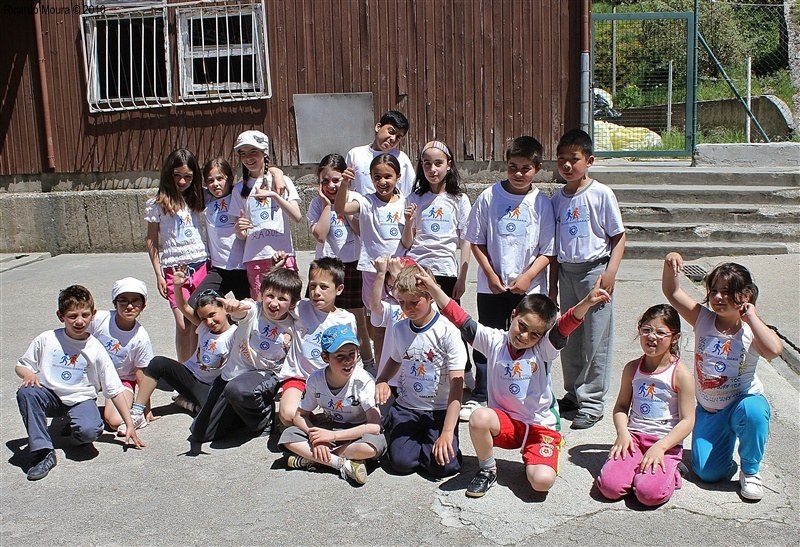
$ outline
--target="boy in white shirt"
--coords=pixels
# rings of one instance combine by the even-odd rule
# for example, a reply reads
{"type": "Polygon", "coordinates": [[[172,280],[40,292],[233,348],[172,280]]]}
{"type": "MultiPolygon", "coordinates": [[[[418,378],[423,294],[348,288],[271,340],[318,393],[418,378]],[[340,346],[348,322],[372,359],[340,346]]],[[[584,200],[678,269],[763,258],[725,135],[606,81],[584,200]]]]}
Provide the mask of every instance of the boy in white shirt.
{"type": "Polygon", "coordinates": [[[355,177],[350,188],[363,196],[375,192],[375,187],[370,174],[370,166],[374,158],[381,154],[388,153],[396,157],[401,166],[401,175],[396,188],[404,198],[411,193],[416,175],[414,165],[405,153],[398,149],[399,143],[409,130],[409,123],[405,115],[398,111],[390,110],[383,114],[375,127],[375,139],[371,144],[351,148],[346,157],[346,164],[353,170],[355,177]]]}
{"type": "MultiPolygon", "coordinates": [[[[547,294],[547,267],[554,252],[554,217],[548,198],[533,185],[535,174],[541,169],[543,149],[537,138],[522,136],[513,140],[506,151],[507,179],[483,191],[476,201],[470,214],[464,238],[472,243],[472,251],[479,265],[477,304],[479,323],[490,327],[508,331],[512,312],[526,294],[547,294]]],[[[464,405],[460,414],[461,420],[468,421],[472,411],[481,406],[486,406],[487,397],[486,370],[486,357],[478,351],[472,351],[476,367],[475,388],[470,399],[464,405]]]]}
{"type": "MultiPolygon", "coordinates": [[[[127,277],[115,282],[112,287],[111,296],[115,309],[111,311],[98,311],[87,331],[100,341],[114,364],[124,388],[123,396],[129,409],[133,403],[136,386],[141,382],[143,372],[154,356],[151,340],[146,330],[137,320],[146,306],[147,288],[144,282],[132,277],[127,277]]],[[[104,419],[111,428],[116,430],[123,422],[121,416],[112,405],[104,405],[104,419]]]]}
{"type": "Polygon", "coordinates": [[[435,477],[443,477],[455,474],[460,470],[462,458],[458,440],[458,416],[461,404],[464,369],[467,359],[466,350],[456,327],[440,315],[432,305],[432,296],[416,282],[417,265],[404,267],[396,276],[393,292],[407,318],[395,326],[394,345],[390,358],[377,380],[376,402],[382,406],[392,394],[387,382],[401,370],[397,388],[398,396],[389,413],[389,457],[392,467],[399,473],[408,474],[420,469],[435,477]]]}
{"type": "Polygon", "coordinates": [[[28,447],[33,463],[26,476],[30,480],[42,480],[58,462],[47,426],[47,417],[69,416],[69,438],[76,446],[94,442],[103,433],[103,422],[96,404],[97,392],[102,389],[106,398],[114,404],[127,427],[125,443],[132,442],[137,449],[145,446],[136,435],[127,405],[122,394],[124,389],[114,366],[103,346],[87,330],[96,312],[93,297],[84,286],[73,285],[59,292],[57,316],[65,328],[44,332],[35,338],[16,366],[15,372],[23,380],[17,392],[18,406],[28,434],[28,447]]]}
{"type": "MultiPolygon", "coordinates": [[[[588,170],[594,160],[591,137],[582,130],[576,129],[563,134],[557,146],[558,171],[566,182],[565,186],[551,198],[555,224],[557,258],[552,261],[549,295],[554,301],[558,293],[562,308],[569,309],[600,280],[600,287],[609,294],[613,294],[615,279],[624,251],[626,236],[618,203],[612,189],[589,177],[588,170]]],[[[613,300],[608,304],[592,311],[570,339],[561,356],[565,395],[558,403],[562,412],[577,411],[572,423],[572,429],[587,429],[602,419],[604,411],[604,399],[610,381],[613,351],[613,300]]]]}
{"type": "Polygon", "coordinates": [[[377,459],[386,452],[386,441],[381,431],[381,417],[375,401],[375,383],[371,376],[358,365],[359,340],[347,325],[335,325],[326,329],[321,336],[322,359],[328,366],[313,373],[307,381],[306,388],[294,418],[294,425],[282,433],[280,444],[292,453],[287,462],[289,468],[313,468],[316,462],[340,470],[342,478],[349,478],[362,485],[368,477],[364,460],[377,459]],[[315,409],[322,409],[322,414],[314,414],[315,409]]]}

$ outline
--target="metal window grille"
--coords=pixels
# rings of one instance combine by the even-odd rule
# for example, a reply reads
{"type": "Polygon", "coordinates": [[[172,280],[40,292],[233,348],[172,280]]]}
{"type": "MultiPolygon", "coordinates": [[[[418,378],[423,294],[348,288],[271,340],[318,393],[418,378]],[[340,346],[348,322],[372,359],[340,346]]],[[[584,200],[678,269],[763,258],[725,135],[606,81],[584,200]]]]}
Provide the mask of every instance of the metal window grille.
{"type": "Polygon", "coordinates": [[[87,96],[90,112],[106,112],[190,104],[199,104],[271,98],[271,88],[264,2],[237,4],[221,1],[196,0],[188,2],[104,10],[82,15],[82,35],[87,87],[87,96]],[[177,54],[173,57],[168,29],[171,21],[177,29],[177,54]],[[173,90],[173,68],[177,67],[176,91],[173,90]]]}

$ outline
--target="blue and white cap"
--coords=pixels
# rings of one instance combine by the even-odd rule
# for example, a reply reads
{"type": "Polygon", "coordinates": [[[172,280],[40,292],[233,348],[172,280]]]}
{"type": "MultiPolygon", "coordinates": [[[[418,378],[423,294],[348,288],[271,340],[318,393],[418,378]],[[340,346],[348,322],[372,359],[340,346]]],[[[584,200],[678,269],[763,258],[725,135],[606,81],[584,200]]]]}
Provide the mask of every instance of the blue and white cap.
{"type": "Polygon", "coordinates": [[[343,346],[347,344],[354,344],[359,347],[360,342],[349,326],[345,325],[335,325],[326,329],[321,336],[321,347],[323,352],[332,353],[337,351],[343,346]]]}

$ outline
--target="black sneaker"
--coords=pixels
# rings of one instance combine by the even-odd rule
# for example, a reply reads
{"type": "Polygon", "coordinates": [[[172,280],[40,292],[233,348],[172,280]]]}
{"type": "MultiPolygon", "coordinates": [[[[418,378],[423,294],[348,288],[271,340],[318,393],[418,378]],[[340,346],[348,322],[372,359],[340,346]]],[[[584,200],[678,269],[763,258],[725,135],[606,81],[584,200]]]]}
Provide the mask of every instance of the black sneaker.
{"type": "Polygon", "coordinates": [[[57,460],[55,451],[51,449],[46,454],[40,461],[30,468],[27,474],[27,479],[31,481],[39,480],[45,478],[49,473],[51,469],[57,465],[57,460]]]}
{"type": "Polygon", "coordinates": [[[571,429],[587,429],[592,427],[601,420],[602,420],[603,416],[602,415],[598,416],[591,415],[584,412],[578,412],[572,422],[571,429]]]}
{"type": "Polygon", "coordinates": [[[562,398],[557,400],[558,405],[560,413],[576,411],[580,409],[580,405],[576,402],[572,401],[565,396],[562,398]]]}
{"type": "Polygon", "coordinates": [[[300,456],[293,454],[288,456],[287,461],[287,467],[291,469],[299,469],[316,470],[316,462],[300,456]]]}
{"type": "Polygon", "coordinates": [[[484,496],[489,489],[496,483],[497,474],[495,470],[489,469],[480,469],[478,472],[469,484],[466,490],[466,496],[476,498],[484,496]]]}

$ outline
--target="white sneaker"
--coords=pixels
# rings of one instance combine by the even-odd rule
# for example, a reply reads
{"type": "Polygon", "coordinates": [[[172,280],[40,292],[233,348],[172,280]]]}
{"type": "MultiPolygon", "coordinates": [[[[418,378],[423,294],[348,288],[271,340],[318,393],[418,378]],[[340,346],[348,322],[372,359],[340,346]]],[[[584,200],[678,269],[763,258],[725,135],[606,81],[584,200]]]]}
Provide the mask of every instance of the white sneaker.
{"type": "MultiPolygon", "coordinates": [[[[131,418],[135,426],[135,430],[139,430],[147,426],[148,424],[144,414],[135,413],[131,413],[131,418]]],[[[117,436],[124,437],[127,433],[127,425],[123,422],[118,428],[116,432],[117,436]]]]}
{"type": "Polygon", "coordinates": [[[186,397],[182,395],[173,396],[173,403],[177,406],[187,411],[192,414],[196,414],[199,410],[198,405],[197,405],[186,397]]]}
{"type": "Polygon", "coordinates": [[[481,402],[471,399],[462,404],[461,409],[459,413],[459,419],[462,421],[468,422],[470,418],[472,413],[478,408],[487,406],[487,402],[481,402]]]}
{"type": "Polygon", "coordinates": [[[362,485],[366,482],[368,475],[366,466],[363,461],[351,460],[345,460],[345,462],[341,469],[341,474],[342,478],[349,478],[362,485]]]}
{"type": "Polygon", "coordinates": [[[764,494],[762,477],[758,473],[754,474],[748,474],[742,471],[739,472],[740,491],[743,498],[756,501],[762,499],[764,494]]]}
{"type": "Polygon", "coordinates": [[[465,373],[464,378],[464,383],[465,387],[471,391],[475,390],[475,378],[474,371],[471,369],[465,373]]]}

